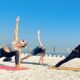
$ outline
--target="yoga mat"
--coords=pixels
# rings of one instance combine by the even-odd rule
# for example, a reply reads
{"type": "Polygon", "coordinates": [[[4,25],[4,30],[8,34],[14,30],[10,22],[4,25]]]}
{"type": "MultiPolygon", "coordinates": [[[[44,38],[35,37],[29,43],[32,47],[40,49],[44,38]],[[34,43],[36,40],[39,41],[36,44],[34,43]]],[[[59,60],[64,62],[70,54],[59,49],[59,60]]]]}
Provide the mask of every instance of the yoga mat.
{"type": "Polygon", "coordinates": [[[10,70],[14,71],[23,70],[29,70],[31,68],[23,67],[19,68],[8,66],[3,66],[5,65],[1,66],[0,65],[0,70],[7,70],[12,71],[10,70]]]}

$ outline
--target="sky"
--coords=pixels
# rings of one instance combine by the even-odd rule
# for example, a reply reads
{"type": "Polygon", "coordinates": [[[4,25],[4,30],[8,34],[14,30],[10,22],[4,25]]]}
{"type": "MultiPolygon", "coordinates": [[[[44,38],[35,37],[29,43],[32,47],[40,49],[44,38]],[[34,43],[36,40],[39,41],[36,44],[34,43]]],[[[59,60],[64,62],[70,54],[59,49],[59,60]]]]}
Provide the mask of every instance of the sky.
{"type": "Polygon", "coordinates": [[[16,21],[16,17],[18,16],[20,17],[19,30],[19,38],[20,40],[23,39],[27,40],[28,44],[29,47],[31,45],[35,47],[40,44],[39,43],[37,37],[37,31],[40,30],[41,32],[41,39],[43,43],[43,45],[49,49],[55,47],[56,49],[56,51],[62,52],[66,50],[66,48],[68,48],[72,49],[78,45],[79,45],[80,41],[80,0],[0,0],[0,44],[3,45],[9,42],[13,41],[14,37],[14,32],[16,21]]]}

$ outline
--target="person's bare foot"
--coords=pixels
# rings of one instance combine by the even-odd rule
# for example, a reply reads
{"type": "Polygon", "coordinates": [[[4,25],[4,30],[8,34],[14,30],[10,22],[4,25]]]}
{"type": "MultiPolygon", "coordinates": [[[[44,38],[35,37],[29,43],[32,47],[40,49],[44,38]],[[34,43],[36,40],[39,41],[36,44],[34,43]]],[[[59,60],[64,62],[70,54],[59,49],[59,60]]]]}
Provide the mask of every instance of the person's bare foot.
{"type": "Polygon", "coordinates": [[[43,65],[43,62],[37,62],[41,65],[43,65]]]}
{"type": "Polygon", "coordinates": [[[21,68],[21,66],[20,65],[16,65],[16,68],[21,68]]]}
{"type": "Polygon", "coordinates": [[[54,66],[49,66],[49,69],[58,69],[58,67],[54,66]]]}

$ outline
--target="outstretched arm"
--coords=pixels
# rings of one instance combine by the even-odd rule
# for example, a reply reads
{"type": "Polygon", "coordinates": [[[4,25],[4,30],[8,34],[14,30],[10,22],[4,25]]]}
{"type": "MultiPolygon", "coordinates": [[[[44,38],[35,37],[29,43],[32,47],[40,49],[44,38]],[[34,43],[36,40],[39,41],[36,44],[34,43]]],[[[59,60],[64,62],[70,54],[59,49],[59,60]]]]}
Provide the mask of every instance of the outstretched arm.
{"type": "Polygon", "coordinates": [[[19,19],[19,15],[16,19],[16,26],[14,34],[14,42],[17,42],[18,40],[18,31],[19,19]]]}
{"type": "Polygon", "coordinates": [[[41,48],[43,46],[40,38],[40,31],[38,31],[38,38],[40,46],[41,48]]]}
{"type": "MultiPolygon", "coordinates": [[[[14,43],[17,43],[18,41],[18,31],[19,19],[19,15],[16,19],[16,25],[14,33],[14,43]]],[[[18,58],[18,60],[16,66],[18,69],[20,67],[20,63],[21,55],[20,57],[21,53],[21,50],[19,49],[17,50],[20,52],[16,53],[16,54],[18,58]]]]}

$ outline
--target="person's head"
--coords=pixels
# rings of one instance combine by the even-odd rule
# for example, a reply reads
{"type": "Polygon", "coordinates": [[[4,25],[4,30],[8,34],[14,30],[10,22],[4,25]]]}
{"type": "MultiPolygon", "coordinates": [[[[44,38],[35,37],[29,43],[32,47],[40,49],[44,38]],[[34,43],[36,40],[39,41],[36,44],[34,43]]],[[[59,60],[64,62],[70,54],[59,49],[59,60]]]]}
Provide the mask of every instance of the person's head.
{"type": "Polygon", "coordinates": [[[20,43],[20,47],[23,48],[25,48],[27,45],[27,41],[26,40],[22,40],[18,43],[20,43]]]}

